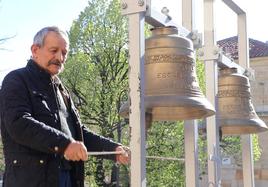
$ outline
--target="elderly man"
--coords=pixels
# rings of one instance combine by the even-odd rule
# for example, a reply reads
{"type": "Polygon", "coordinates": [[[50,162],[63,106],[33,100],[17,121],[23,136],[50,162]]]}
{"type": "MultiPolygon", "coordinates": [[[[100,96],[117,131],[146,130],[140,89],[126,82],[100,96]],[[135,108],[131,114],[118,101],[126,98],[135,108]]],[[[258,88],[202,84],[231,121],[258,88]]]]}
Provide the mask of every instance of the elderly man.
{"type": "Polygon", "coordinates": [[[87,151],[121,151],[122,154],[106,156],[106,158],[115,160],[119,163],[125,164],[130,161],[123,146],[90,131],[86,127],[81,124],[76,110],[68,92],[62,84],[57,75],[62,71],[65,63],[68,51],[68,39],[66,33],[55,27],[45,27],[36,34],[31,48],[32,56],[25,67],[11,72],[6,76],[2,84],[1,95],[1,131],[4,148],[5,165],[4,182],[4,187],[84,187],[84,168],[83,161],[88,160],[87,151]]]}

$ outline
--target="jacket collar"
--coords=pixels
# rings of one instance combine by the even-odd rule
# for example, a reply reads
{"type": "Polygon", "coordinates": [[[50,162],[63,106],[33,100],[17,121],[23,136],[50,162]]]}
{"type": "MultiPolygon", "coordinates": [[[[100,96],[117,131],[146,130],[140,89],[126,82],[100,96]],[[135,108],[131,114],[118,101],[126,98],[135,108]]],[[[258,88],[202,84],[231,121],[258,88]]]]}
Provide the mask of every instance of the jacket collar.
{"type": "Polygon", "coordinates": [[[38,78],[41,82],[49,84],[50,82],[51,84],[51,79],[52,79],[51,75],[39,66],[34,60],[30,59],[27,64],[26,66],[36,78],[38,78]]]}

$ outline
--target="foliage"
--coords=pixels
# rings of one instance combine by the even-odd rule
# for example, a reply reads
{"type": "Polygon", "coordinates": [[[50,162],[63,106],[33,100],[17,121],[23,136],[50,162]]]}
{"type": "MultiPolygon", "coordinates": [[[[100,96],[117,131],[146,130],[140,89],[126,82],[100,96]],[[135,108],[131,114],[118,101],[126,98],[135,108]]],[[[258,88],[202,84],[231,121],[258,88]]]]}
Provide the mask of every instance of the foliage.
{"type": "Polygon", "coordinates": [[[126,48],[127,36],[125,19],[123,19],[119,11],[119,2],[115,0],[108,3],[104,1],[91,1],[88,6],[80,15],[78,20],[74,22],[70,32],[70,54],[66,65],[66,69],[63,75],[63,79],[67,82],[68,86],[75,96],[78,107],[80,111],[83,122],[89,125],[102,125],[110,127],[108,128],[103,128],[101,134],[110,136],[110,129],[113,129],[119,121],[118,120],[118,110],[123,97],[126,92],[127,84],[127,52],[126,48]]]}
{"type": "Polygon", "coordinates": [[[224,136],[221,141],[220,143],[221,151],[221,156],[224,157],[232,157],[235,161],[237,165],[241,165],[241,150],[240,137],[238,136],[224,136]]]}
{"type": "Polygon", "coordinates": [[[179,161],[177,160],[166,160],[163,158],[171,158],[177,159],[184,158],[184,145],[183,126],[183,122],[155,122],[152,126],[148,131],[147,136],[147,155],[151,156],[147,161],[146,171],[147,175],[147,186],[183,186],[185,178],[184,173],[184,164],[183,159],[179,161]]]}
{"type": "Polygon", "coordinates": [[[0,141],[0,179],[2,175],[2,174],[4,171],[4,165],[5,167],[4,161],[3,146],[2,141],[0,141]]]}
{"type": "Polygon", "coordinates": [[[206,86],[205,81],[205,66],[203,61],[200,61],[197,57],[196,64],[196,72],[199,84],[199,86],[202,92],[205,94],[205,84],[206,86]]]}
{"type": "MultiPolygon", "coordinates": [[[[82,122],[95,131],[104,136],[113,139],[116,137],[114,132],[122,121],[118,114],[121,102],[126,99],[127,85],[127,74],[128,68],[127,59],[128,55],[127,46],[127,30],[126,20],[121,16],[120,9],[120,0],[107,1],[103,0],[92,0],[80,15],[78,19],[74,21],[69,33],[70,45],[70,52],[62,78],[73,95],[74,101],[81,115],[82,122]]],[[[98,158],[92,159],[93,165],[89,164],[87,168],[88,180],[92,180],[94,174],[96,181],[90,181],[90,184],[96,183],[99,186],[107,186],[105,181],[107,177],[111,172],[111,162],[98,158]]]]}
{"type": "MultiPolygon", "coordinates": [[[[221,147],[222,156],[226,156],[230,157],[231,156],[234,160],[236,165],[241,166],[242,166],[242,153],[241,140],[240,136],[224,136],[221,142],[220,148],[221,147]]],[[[261,149],[259,145],[258,136],[255,134],[253,134],[252,137],[252,143],[253,155],[254,161],[258,161],[260,159],[261,153],[261,149]]]]}
{"type": "Polygon", "coordinates": [[[258,135],[254,134],[253,133],[252,137],[253,153],[254,161],[258,161],[260,159],[262,152],[261,148],[260,148],[258,135]]]}

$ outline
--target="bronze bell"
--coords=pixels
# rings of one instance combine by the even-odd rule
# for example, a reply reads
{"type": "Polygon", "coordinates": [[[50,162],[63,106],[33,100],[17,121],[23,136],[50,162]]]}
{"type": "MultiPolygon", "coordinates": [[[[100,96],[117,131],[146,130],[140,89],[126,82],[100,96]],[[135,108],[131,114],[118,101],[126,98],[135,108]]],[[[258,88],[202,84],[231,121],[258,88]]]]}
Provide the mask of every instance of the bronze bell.
{"type": "Polygon", "coordinates": [[[252,102],[251,103],[250,84],[248,79],[246,76],[239,74],[237,68],[225,68],[221,70],[220,69],[220,73],[218,81],[218,92],[217,96],[218,104],[218,111],[217,115],[219,124],[223,134],[246,134],[262,132],[267,130],[267,126],[257,115],[254,109],[252,102]]]}
{"type": "MultiPolygon", "coordinates": [[[[172,121],[194,119],[204,118],[215,114],[215,109],[208,101],[201,92],[197,79],[195,65],[195,55],[192,41],[184,37],[178,36],[178,31],[176,27],[161,27],[152,29],[152,36],[146,39],[145,44],[145,68],[144,66],[145,74],[145,97],[144,99],[146,112],[152,114],[152,121],[172,121]]],[[[128,116],[128,106],[120,110],[123,117],[128,116]]]]}

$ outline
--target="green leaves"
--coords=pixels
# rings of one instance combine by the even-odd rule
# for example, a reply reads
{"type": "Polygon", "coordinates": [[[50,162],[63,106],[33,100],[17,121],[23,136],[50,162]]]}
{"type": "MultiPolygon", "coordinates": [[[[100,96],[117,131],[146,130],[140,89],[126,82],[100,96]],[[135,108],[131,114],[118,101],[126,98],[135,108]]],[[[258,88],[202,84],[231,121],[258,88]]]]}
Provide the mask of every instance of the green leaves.
{"type": "Polygon", "coordinates": [[[111,1],[97,0],[99,1],[93,0],[87,8],[82,12],[77,20],[73,24],[69,33],[70,39],[70,57],[67,62],[65,76],[69,84],[75,91],[77,99],[81,98],[87,102],[81,103],[80,101],[79,106],[82,110],[82,116],[85,123],[101,126],[101,132],[109,135],[108,130],[102,129],[108,126],[109,128],[114,127],[114,124],[118,122],[119,118],[117,113],[119,104],[126,93],[127,85],[127,52],[126,45],[127,39],[126,20],[121,16],[120,9],[120,4],[118,0],[111,1]],[[77,71],[73,76],[74,67],[79,70],[79,74],[77,71]]]}
{"type": "Polygon", "coordinates": [[[148,130],[147,137],[147,155],[154,157],[147,160],[146,170],[147,176],[147,182],[148,186],[183,186],[185,178],[184,173],[184,162],[182,161],[174,160],[157,159],[157,157],[164,158],[184,158],[184,145],[183,122],[153,122],[151,129],[148,130]]]}
{"type": "MultiPolygon", "coordinates": [[[[127,58],[127,32],[126,19],[121,16],[119,0],[108,1],[104,0],[91,0],[89,4],[73,23],[69,33],[70,47],[70,51],[69,55],[62,78],[68,87],[73,96],[74,101],[79,111],[83,123],[98,133],[112,139],[115,137],[116,126],[123,120],[119,117],[118,113],[121,102],[126,98],[128,86],[127,75],[128,67],[127,58]]],[[[104,186],[104,178],[111,170],[105,166],[108,164],[102,160],[97,159],[95,162],[93,159],[94,167],[89,167],[87,167],[87,173],[95,176],[95,181],[98,186],[104,186]],[[95,171],[95,167],[100,169],[95,171]]],[[[92,179],[92,177],[87,178],[92,179]]]]}

